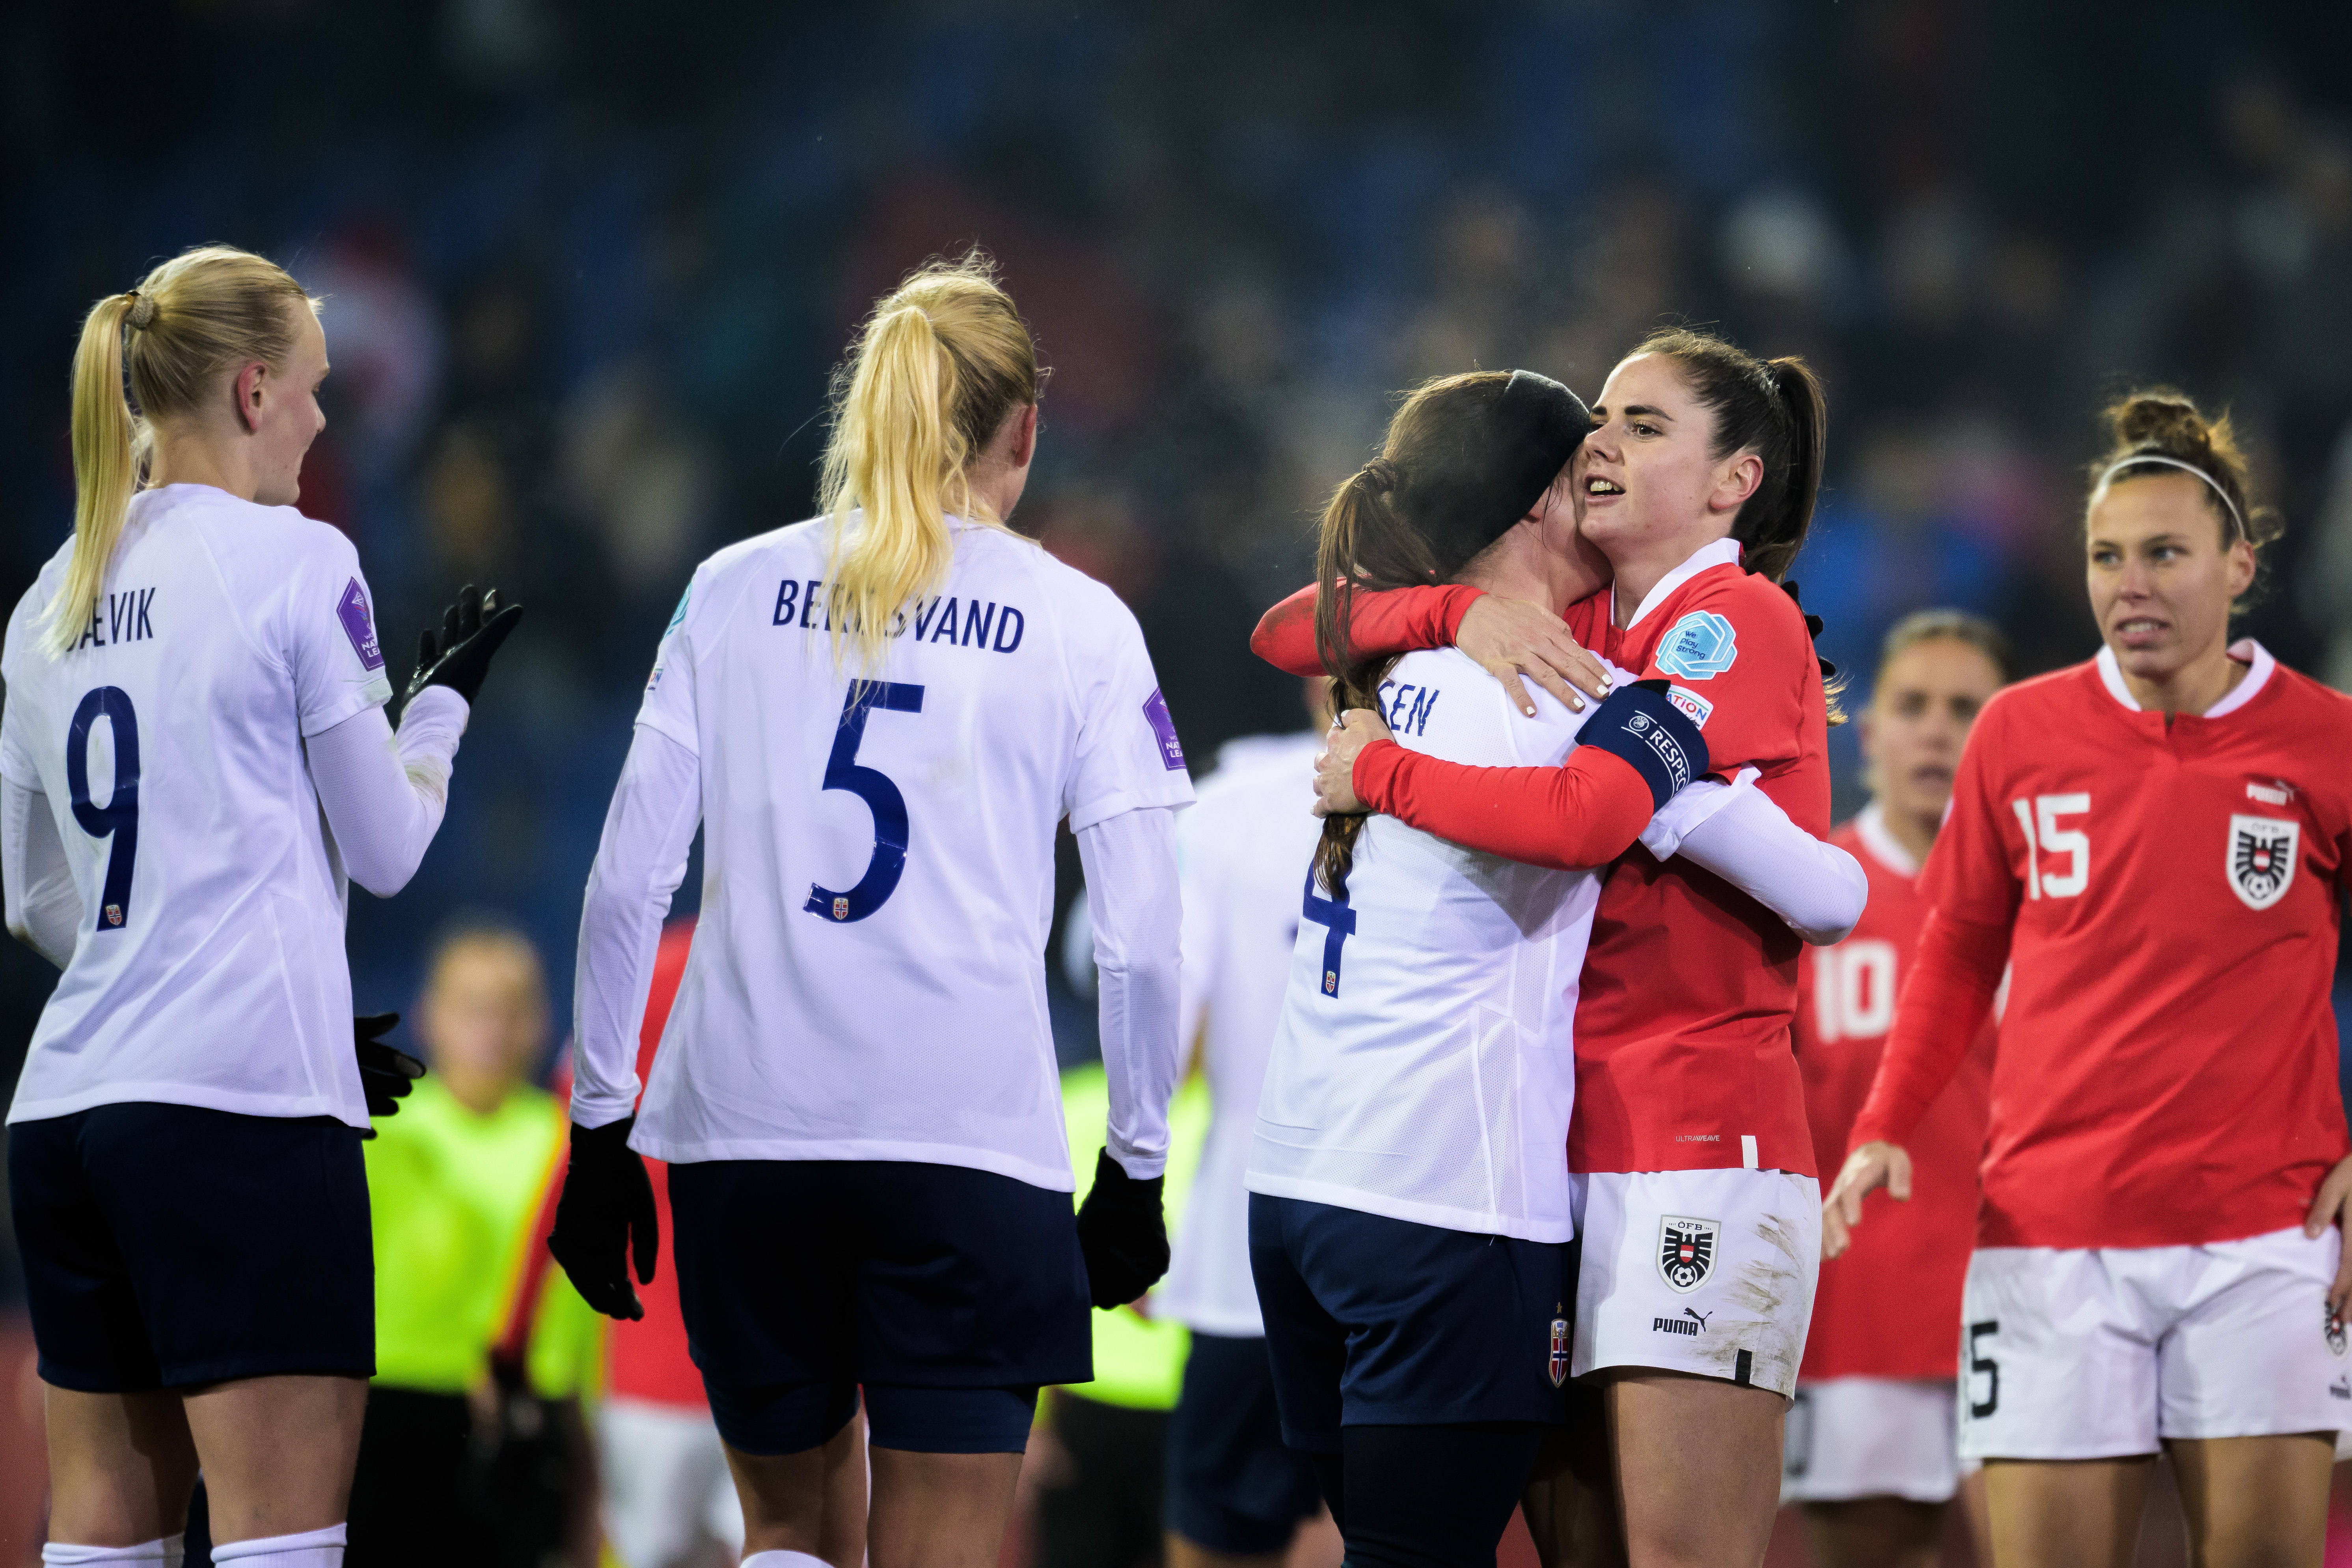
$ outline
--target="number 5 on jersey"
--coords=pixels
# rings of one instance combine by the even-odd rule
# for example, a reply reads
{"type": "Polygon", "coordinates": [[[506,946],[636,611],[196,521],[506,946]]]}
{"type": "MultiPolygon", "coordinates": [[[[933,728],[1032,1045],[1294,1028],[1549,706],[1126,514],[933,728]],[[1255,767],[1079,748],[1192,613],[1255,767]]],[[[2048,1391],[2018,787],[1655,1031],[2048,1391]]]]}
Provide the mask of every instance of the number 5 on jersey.
{"type": "Polygon", "coordinates": [[[2080,828],[2063,826],[2062,818],[2084,815],[2091,809],[2088,793],[2070,793],[2016,799],[2011,803],[2025,835],[2028,900],[2073,898],[2083,893],[2086,886],[2090,847],[2087,837],[2080,828]],[[2067,856],[2069,864],[2063,871],[2043,870],[2041,859],[2044,854],[2067,856]]]}
{"type": "Polygon", "coordinates": [[[880,771],[856,762],[871,711],[920,713],[925,688],[919,684],[853,680],[845,702],[821,786],[824,791],[843,790],[858,795],[872,812],[875,840],[866,872],[851,889],[839,892],[814,883],[803,910],[843,924],[863,920],[882,907],[892,896],[903,873],[909,837],[909,823],[904,796],[893,781],[880,771]]]}

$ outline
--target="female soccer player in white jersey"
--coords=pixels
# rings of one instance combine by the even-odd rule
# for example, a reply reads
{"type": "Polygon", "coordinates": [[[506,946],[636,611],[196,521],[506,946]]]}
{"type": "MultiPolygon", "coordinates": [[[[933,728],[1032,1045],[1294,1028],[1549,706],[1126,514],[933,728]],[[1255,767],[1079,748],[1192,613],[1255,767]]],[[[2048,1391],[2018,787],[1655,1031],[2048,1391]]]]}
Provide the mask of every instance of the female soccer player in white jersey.
{"type": "Polygon", "coordinates": [[[8,1118],[11,1197],[45,1389],[53,1496],[47,1563],[172,1563],[199,1464],[208,1485],[214,1561],[265,1568],[338,1565],[373,1342],[372,1242],[360,1142],[370,1113],[391,1110],[397,1055],[362,1034],[356,1062],[343,939],[346,876],[383,897],[404,885],[436,831],[470,698],[520,610],[470,598],[446,652],[427,643],[396,734],[382,712],[390,690],[355,551],[340,532],[295,510],[302,458],[323,424],[315,395],[329,366],[313,302],[283,269],[219,246],[185,252],[89,312],[73,368],[76,531],[14,611],[0,657],[8,695],[0,730],[0,848],[8,928],[65,971],[37,1029],[8,1118]]]}
{"type": "MultiPolygon", "coordinates": [[[[1572,1364],[1595,1406],[1573,1430],[1596,1435],[1592,1447],[1549,1452],[1528,1507],[1538,1542],[1559,1560],[1574,1540],[1642,1562],[1753,1560],[1764,1551],[1777,1505],[1783,1418],[1801,1354],[1817,1265],[1818,1192],[1799,1075],[1789,1041],[1799,940],[1734,886],[1684,859],[1633,853],[1612,862],[1602,892],[1574,1020],[1578,1098],[1567,1153],[1577,1184],[1581,1253],[1572,1364]]],[[[1716,772],[1759,771],[1761,789],[1810,833],[1828,832],[1827,700],[1803,616],[1776,584],[1803,542],[1818,489],[1826,431],[1826,402],[1801,360],[1759,361],[1720,339],[1680,329],[1652,336],[1611,373],[1576,474],[1585,570],[1559,586],[1583,598],[1523,604],[1464,584],[1358,596],[1352,647],[1360,654],[1454,645],[1498,670],[1581,643],[1643,677],[1669,680],[1673,703],[1702,727],[1716,772]]],[[[1595,747],[1581,748],[1565,766],[1475,769],[1391,743],[1373,715],[1336,735],[1318,787],[1335,808],[1362,803],[1454,843],[1541,867],[1593,865],[1595,829],[1638,820],[1645,800],[1595,747]]],[[[1296,668],[1298,618],[1287,604],[1267,617],[1256,646],[1284,668],[1296,668]]]]}
{"type": "MultiPolygon", "coordinates": [[[[1384,712],[1402,750],[1461,764],[1570,765],[1597,785],[1567,870],[1469,850],[1391,818],[1332,820],[1303,892],[1303,919],[1250,1167],[1252,1256],[1289,1441],[1315,1454],[1353,1563],[1489,1563],[1570,1373],[1571,1190],[1563,1148],[1580,1087],[1569,1041],[1601,873],[1639,836],[1666,857],[1683,845],[1769,901],[1834,906],[1822,936],[1833,940],[1860,911],[1861,868],[1795,826],[1761,793],[1701,781],[1709,765],[1702,730],[1662,682],[1624,683],[1605,704],[1579,715],[1545,696],[1530,716],[1462,654],[1447,650],[1341,666],[1339,701],[1384,712]]],[[[1318,639],[1331,651],[1349,646],[1346,616],[1356,590],[1455,580],[1548,602],[1590,572],[1577,548],[1570,463],[1591,419],[1566,387],[1522,371],[1451,377],[1422,388],[1399,409],[1381,457],[1339,489],[1324,518],[1318,639]]]]}
{"type": "Polygon", "coordinates": [[[2323,1552],[2334,1434],[2352,1423],[2352,1370],[2343,1313],[2352,1285],[2339,1230],[2352,1186],[2330,999],[2352,832],[2352,703],[2227,633],[2279,523],[2252,501],[2250,472],[2225,418],[2210,421],[2177,392],[2131,395],[2107,410],[2114,446],[2095,471],[2085,513],[2088,593],[2104,643],[2095,659],[2004,690],[1981,713],[1962,756],[1949,817],[1920,879],[1927,913],[1887,1048],[1825,1212],[1825,1249],[1842,1251],[1874,1187],[1907,1198],[1917,1183],[1905,1143],[1969,1049],[2007,965],[2012,975],[1995,1062],[1981,1211],[1963,1297],[1961,1450],[1985,1462],[1994,1552],[2005,1565],[2128,1563],[2149,1468],[2159,1445],[2173,1458],[2199,1563],[2318,1563],[2323,1552]]]}
{"type": "MultiPolygon", "coordinates": [[[[1964,1489],[1956,1445],[1957,1316],[1977,1213],[1976,1171],[1985,1144],[1992,1042],[1987,1026],[1960,1071],[1936,1100],[1909,1148],[1924,1181],[1918,1199],[1877,1219],[1853,1250],[1822,1268],[1784,1456],[1782,1499],[1803,1503],[1809,1540],[1818,1568],[1929,1568],[1939,1560],[1947,1502],[1964,1489]]],[[[1948,608],[1907,616],[1889,632],[1860,728],[1871,802],[1832,837],[1866,868],[1871,895],[1862,920],[1843,942],[1802,953],[1794,1038],[1819,1168],[1835,1170],[1880,1058],[1925,913],[1916,879],[1948,806],[1962,745],[1978,711],[2008,678],[2007,639],[1982,618],[1948,608]]],[[[1965,1484],[1969,1520],[1981,1545],[1982,1487],[1979,1476],[1965,1484]]]]}
{"type": "Polygon", "coordinates": [[[813,1563],[826,1460],[864,1391],[874,1472],[868,1544],[877,1567],[995,1563],[1039,1385],[1090,1377],[1087,1309],[1136,1300],[1167,1266],[1159,1191],[1175,1072],[1179,916],[1172,811],[1192,798],[1183,758],[1134,618],[1113,595],[1006,528],[1035,451],[1040,377],[1029,332],[981,258],[924,268],[878,303],[842,374],[824,488],[826,515],[730,546],[698,569],[661,647],[587,892],[581,941],[572,1163],[551,1246],[589,1301],[618,1316],[633,1312],[628,1252],[650,1274],[650,1195],[636,1149],[668,1161],[683,1316],[746,1509],[746,1568],[813,1563]],[[1108,1147],[1076,1225],[1043,984],[1055,822],[1067,818],[1088,880],[1112,1105],[1108,1147]],[[698,822],[707,833],[704,905],[684,978],[636,1118],[634,1039],[658,927],[698,822]]]}
{"type": "MultiPolygon", "coordinates": [[[[1313,758],[1322,744],[1320,726],[1290,735],[1253,737],[1230,742],[1178,827],[1182,900],[1182,1041],[1196,1037],[1213,1104],[1213,1121],[1173,1242],[1170,1273],[1150,1299],[1153,1317],[1183,1323],[1191,1331],[1181,1391],[1169,1426],[1166,1491],[1170,1568],[1265,1568],[1292,1551],[1300,1525],[1322,1511],[1317,1479],[1304,1456],[1282,1443],[1264,1327],[1249,1265],[1245,1172],[1255,1131],[1258,1095],[1286,988],[1300,912],[1297,889],[1320,832],[1312,807],[1313,758]]],[[[1313,681],[1312,707],[1323,708],[1328,682],[1313,681]]]]}

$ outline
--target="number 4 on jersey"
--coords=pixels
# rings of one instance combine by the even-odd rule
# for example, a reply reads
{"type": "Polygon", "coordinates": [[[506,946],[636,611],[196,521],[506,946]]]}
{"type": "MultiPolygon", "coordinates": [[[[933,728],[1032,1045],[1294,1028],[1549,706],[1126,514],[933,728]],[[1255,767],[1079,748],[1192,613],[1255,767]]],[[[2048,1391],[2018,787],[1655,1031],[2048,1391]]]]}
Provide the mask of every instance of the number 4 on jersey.
{"type": "Polygon", "coordinates": [[[1306,882],[1302,918],[1308,922],[1323,925],[1327,930],[1320,989],[1323,995],[1336,998],[1339,985],[1341,963],[1345,940],[1357,930],[1357,913],[1349,907],[1344,897],[1327,900],[1317,895],[1315,870],[1310,867],[1306,882]]]}
{"type": "Polygon", "coordinates": [[[905,713],[921,712],[924,690],[922,685],[854,680],[845,699],[821,787],[854,793],[866,804],[873,816],[875,841],[866,869],[854,888],[839,892],[814,883],[803,910],[842,923],[864,920],[891,898],[903,873],[909,837],[909,823],[904,797],[895,783],[880,771],[856,763],[868,716],[875,709],[905,713]]]}

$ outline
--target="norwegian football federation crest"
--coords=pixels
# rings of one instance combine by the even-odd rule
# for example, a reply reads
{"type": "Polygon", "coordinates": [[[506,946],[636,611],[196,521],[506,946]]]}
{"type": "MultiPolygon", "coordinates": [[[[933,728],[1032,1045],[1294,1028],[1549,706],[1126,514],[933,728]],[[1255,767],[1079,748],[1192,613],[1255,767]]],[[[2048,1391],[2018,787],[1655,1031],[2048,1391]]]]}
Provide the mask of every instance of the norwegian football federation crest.
{"type": "Polygon", "coordinates": [[[1687,1294],[1698,1289],[1711,1277],[1717,1249],[1721,1223],[1710,1219],[1667,1215],[1662,1221],[1658,1262],[1662,1280],[1675,1292],[1687,1294]]]}
{"type": "Polygon", "coordinates": [[[2264,910],[2278,902],[2294,881],[2301,822],[2233,813],[2231,817],[2225,868],[2232,889],[2250,909],[2264,910]]]}
{"type": "Polygon", "coordinates": [[[1733,667],[1737,657],[1735,629],[1727,619],[1711,611],[1695,611],[1683,617],[1664,635],[1654,656],[1655,665],[1670,676],[1699,682],[1709,679],[1733,667]]]}
{"type": "MultiPolygon", "coordinates": [[[[1548,1372],[1551,1383],[1555,1388],[1561,1386],[1568,1373],[1570,1363],[1570,1324],[1563,1316],[1555,1316],[1550,1324],[1548,1372]]],[[[1560,1307],[1556,1304],[1556,1314],[1560,1307]]]]}
{"type": "Polygon", "coordinates": [[[104,908],[105,920],[111,926],[120,927],[124,923],[121,909],[120,903],[109,903],[104,908]]]}
{"type": "Polygon", "coordinates": [[[845,921],[849,915],[849,900],[845,896],[835,896],[832,901],[833,918],[837,921],[845,921]]]}
{"type": "Polygon", "coordinates": [[[2326,1314],[2324,1325],[2325,1341],[2330,1352],[2337,1359],[2343,1359],[2352,1348],[2352,1336],[2348,1336],[2345,1321],[2339,1313],[2330,1310],[2326,1314]]]}

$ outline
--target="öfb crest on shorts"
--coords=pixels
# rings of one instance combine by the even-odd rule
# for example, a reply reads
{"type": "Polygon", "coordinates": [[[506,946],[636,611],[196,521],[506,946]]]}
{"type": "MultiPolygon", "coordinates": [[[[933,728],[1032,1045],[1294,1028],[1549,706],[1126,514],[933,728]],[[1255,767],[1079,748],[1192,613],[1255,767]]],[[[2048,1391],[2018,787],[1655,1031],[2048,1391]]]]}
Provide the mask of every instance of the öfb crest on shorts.
{"type": "Polygon", "coordinates": [[[1721,1226],[1719,1221],[1668,1215],[1662,1219],[1657,1265],[1663,1280],[1675,1292],[1686,1294],[1696,1290],[1711,1277],[1717,1251],[1721,1226]]]}

